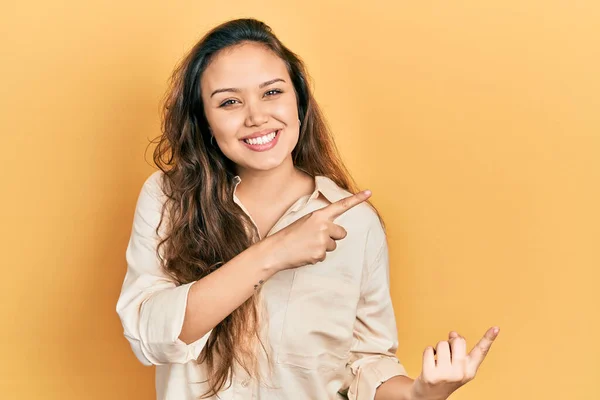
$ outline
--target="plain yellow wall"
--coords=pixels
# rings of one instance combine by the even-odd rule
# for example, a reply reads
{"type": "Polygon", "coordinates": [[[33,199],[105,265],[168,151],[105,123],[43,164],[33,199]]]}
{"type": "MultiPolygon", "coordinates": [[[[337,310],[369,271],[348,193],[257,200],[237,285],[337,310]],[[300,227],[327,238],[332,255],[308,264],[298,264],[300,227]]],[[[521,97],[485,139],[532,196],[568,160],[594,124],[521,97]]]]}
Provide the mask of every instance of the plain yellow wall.
{"type": "Polygon", "coordinates": [[[144,179],[154,170],[143,158],[148,139],[159,134],[158,104],[174,65],[209,27],[233,17],[254,16],[270,24],[283,41],[304,58],[315,81],[316,95],[327,115],[345,159],[361,187],[369,188],[387,223],[391,249],[392,288],[401,345],[398,355],[414,378],[420,371],[422,350],[456,329],[467,337],[471,346],[490,325],[497,324],[503,329],[478,377],[455,395],[454,399],[600,399],[599,333],[600,201],[600,5],[593,1],[490,0],[484,1],[395,2],[155,1],[38,1],[4,3],[0,14],[2,174],[1,232],[2,254],[0,399],[153,399],[153,369],[139,365],[123,337],[115,306],[126,267],[124,257],[137,195],[144,179]]]}

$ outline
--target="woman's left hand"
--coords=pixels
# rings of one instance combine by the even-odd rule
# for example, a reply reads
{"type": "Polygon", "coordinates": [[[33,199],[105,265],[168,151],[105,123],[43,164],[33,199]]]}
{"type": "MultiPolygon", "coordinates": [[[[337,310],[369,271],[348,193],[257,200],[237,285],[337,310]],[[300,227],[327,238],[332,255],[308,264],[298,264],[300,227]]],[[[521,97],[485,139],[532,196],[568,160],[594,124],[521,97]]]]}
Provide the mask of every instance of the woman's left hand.
{"type": "Polygon", "coordinates": [[[437,362],[434,356],[434,351],[432,347],[426,348],[423,355],[423,363],[422,372],[414,381],[411,392],[410,400],[445,400],[456,390],[474,378],[479,367],[485,358],[498,334],[499,329],[494,327],[488,330],[483,337],[468,354],[465,338],[455,332],[450,332],[448,341],[440,341],[436,348],[437,362]]]}

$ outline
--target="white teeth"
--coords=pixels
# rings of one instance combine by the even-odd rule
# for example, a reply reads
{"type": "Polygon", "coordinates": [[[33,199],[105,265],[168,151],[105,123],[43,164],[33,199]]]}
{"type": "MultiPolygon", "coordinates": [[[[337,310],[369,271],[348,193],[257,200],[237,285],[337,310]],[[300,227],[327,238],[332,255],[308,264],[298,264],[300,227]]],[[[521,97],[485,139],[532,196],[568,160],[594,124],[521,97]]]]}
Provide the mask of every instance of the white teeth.
{"type": "Polygon", "coordinates": [[[245,139],[243,140],[247,143],[253,145],[260,145],[265,144],[270,142],[275,138],[277,131],[271,133],[257,138],[245,139]]]}

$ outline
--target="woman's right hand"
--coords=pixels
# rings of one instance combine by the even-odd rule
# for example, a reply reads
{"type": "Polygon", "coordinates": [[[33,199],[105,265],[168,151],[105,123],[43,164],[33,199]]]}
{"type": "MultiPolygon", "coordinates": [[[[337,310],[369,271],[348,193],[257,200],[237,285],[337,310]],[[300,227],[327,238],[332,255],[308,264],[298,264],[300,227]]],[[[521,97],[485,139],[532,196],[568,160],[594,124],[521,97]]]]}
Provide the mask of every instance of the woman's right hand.
{"type": "Polygon", "coordinates": [[[276,270],[282,270],[300,267],[309,264],[313,264],[322,261],[326,258],[326,253],[335,250],[337,246],[336,241],[345,238],[347,234],[346,230],[332,221],[357,205],[367,200],[371,195],[370,191],[366,190],[349,196],[304,216],[278,232],[266,238],[269,253],[273,257],[272,261],[276,270]]]}

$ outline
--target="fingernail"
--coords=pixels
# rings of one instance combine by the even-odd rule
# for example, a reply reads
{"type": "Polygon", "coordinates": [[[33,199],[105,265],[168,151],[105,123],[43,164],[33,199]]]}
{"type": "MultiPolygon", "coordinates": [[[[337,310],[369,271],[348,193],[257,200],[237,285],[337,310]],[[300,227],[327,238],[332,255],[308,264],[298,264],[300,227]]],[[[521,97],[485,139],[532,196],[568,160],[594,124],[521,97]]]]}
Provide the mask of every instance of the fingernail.
{"type": "Polygon", "coordinates": [[[496,335],[499,333],[499,329],[500,328],[496,327],[494,328],[493,329],[493,334],[496,335]]]}
{"type": "Polygon", "coordinates": [[[371,195],[371,191],[369,190],[365,190],[362,192],[366,195],[371,195]]]}

